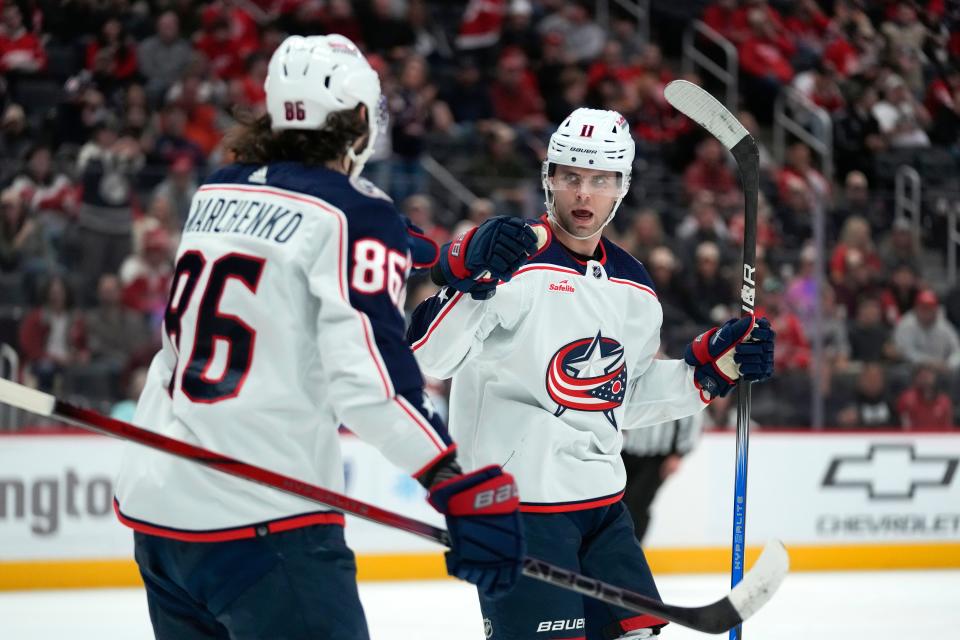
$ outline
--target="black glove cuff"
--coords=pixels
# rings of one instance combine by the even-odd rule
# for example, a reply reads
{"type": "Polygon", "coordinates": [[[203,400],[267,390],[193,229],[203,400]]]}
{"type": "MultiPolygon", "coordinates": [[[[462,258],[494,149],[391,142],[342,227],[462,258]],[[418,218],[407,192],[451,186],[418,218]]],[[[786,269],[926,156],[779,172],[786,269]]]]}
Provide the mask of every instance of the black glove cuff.
{"type": "Polygon", "coordinates": [[[418,477],[417,480],[425,489],[429,490],[435,485],[463,473],[456,459],[456,452],[452,451],[447,455],[442,458],[418,477]]]}

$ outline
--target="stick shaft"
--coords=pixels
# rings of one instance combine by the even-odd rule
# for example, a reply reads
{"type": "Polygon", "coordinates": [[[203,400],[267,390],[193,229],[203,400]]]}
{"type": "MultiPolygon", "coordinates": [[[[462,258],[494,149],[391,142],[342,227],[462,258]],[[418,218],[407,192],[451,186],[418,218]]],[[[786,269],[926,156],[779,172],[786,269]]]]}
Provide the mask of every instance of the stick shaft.
{"type": "MultiPolygon", "coordinates": [[[[755,268],[759,187],[759,155],[755,141],[751,136],[747,136],[731,149],[737,162],[744,193],[744,229],[740,303],[742,315],[751,315],[755,312],[756,296],[755,268]]],[[[743,578],[745,559],[745,534],[747,499],[747,480],[751,401],[751,382],[742,382],[738,386],[736,457],[733,514],[731,585],[736,586],[743,578]]],[[[740,640],[742,636],[742,626],[738,625],[730,631],[730,640],[740,640]]]]}

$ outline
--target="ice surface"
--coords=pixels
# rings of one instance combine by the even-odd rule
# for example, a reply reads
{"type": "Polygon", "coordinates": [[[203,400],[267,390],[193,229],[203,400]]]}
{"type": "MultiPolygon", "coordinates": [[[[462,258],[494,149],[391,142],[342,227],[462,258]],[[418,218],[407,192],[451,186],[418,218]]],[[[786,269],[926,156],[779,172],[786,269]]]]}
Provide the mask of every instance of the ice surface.
{"type": "MultiPolygon", "coordinates": [[[[926,640],[957,640],[960,636],[960,571],[908,571],[856,573],[791,573],[773,600],[744,627],[746,640],[879,640],[885,638],[922,638],[926,640]]],[[[143,591],[137,589],[68,591],[0,592],[0,637],[4,640],[103,640],[107,639],[142,640],[152,639],[143,591]]],[[[360,588],[373,640],[483,640],[482,624],[474,593],[469,586],[454,581],[362,583],[360,588]]],[[[720,597],[727,589],[728,577],[720,575],[698,576],[662,576],[658,581],[664,599],[680,604],[701,605],[720,597]]],[[[660,636],[666,640],[679,640],[708,637],[670,624],[660,636]]]]}

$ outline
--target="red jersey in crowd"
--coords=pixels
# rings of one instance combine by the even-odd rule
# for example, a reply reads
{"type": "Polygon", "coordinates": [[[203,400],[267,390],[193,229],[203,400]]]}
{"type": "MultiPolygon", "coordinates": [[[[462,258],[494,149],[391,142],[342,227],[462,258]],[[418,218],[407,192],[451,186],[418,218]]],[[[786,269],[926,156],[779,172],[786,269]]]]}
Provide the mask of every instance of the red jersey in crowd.
{"type": "Polygon", "coordinates": [[[952,403],[948,395],[944,393],[938,393],[932,398],[926,398],[918,388],[908,388],[900,396],[897,402],[897,410],[900,415],[905,430],[922,429],[951,430],[953,423],[953,408],[952,403]]]}
{"type": "Polygon", "coordinates": [[[32,73],[42,71],[46,68],[47,57],[39,38],[33,33],[22,28],[14,33],[4,33],[0,30],[0,72],[5,73],[13,71],[27,72],[32,73]]]}

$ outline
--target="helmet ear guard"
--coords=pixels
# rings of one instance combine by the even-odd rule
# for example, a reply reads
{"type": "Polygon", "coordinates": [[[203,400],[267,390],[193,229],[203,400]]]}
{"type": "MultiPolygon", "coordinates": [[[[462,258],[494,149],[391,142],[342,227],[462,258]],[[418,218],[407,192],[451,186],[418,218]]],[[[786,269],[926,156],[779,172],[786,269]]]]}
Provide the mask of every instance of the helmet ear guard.
{"type": "Polygon", "coordinates": [[[629,189],[635,152],[635,144],[624,116],[614,111],[580,108],[571,113],[551,136],[546,157],[541,169],[541,180],[545,195],[545,200],[548,216],[559,224],[555,210],[555,196],[551,180],[558,164],[597,170],[615,171],[620,181],[619,193],[607,219],[597,232],[586,237],[572,236],[578,239],[588,239],[600,233],[613,218],[629,189]]]}
{"type": "Polygon", "coordinates": [[[315,130],[324,126],[330,113],[356,108],[360,104],[366,106],[368,131],[366,145],[358,152],[351,147],[343,151],[351,163],[351,176],[357,177],[373,151],[379,131],[385,127],[386,110],[382,99],[379,76],[354,44],[344,36],[334,34],[325,36],[290,36],[279,46],[270,59],[267,77],[264,84],[267,107],[273,130],[315,130]]]}

